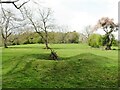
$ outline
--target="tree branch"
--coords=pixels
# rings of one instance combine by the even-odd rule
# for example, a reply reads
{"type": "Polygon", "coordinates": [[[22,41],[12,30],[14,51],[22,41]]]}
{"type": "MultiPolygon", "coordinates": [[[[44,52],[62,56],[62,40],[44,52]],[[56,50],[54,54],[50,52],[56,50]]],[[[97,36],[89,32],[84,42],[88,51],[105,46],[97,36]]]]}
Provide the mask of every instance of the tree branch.
{"type": "MultiPolygon", "coordinates": [[[[25,4],[29,2],[30,0],[27,1],[23,3],[23,4],[18,7],[15,3],[16,2],[11,3],[18,9],[19,9],[25,4]]],[[[18,0],[18,1],[19,1],[20,0],[18,0]]]]}
{"type": "Polygon", "coordinates": [[[19,7],[14,3],[19,1],[20,0],[10,1],[2,1],[0,0],[0,3],[5,3],[9,4],[10,3],[14,5],[17,9],[19,9],[25,4],[29,2],[31,0],[29,0],[25,2],[21,5],[19,7]]]}
{"type": "Polygon", "coordinates": [[[13,33],[11,32],[5,37],[7,38],[13,33]]]}
{"type": "Polygon", "coordinates": [[[2,1],[0,0],[0,3],[14,3],[19,1],[20,0],[10,1],[2,1]]]}

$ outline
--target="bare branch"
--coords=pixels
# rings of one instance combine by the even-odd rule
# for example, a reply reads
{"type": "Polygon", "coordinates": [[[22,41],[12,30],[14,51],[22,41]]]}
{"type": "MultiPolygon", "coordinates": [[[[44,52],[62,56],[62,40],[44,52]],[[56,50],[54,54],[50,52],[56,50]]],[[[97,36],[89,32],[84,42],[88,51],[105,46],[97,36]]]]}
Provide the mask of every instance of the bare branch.
{"type": "Polygon", "coordinates": [[[0,0],[0,3],[14,3],[19,1],[20,0],[10,1],[2,1],[0,0]]]}
{"type": "Polygon", "coordinates": [[[42,38],[44,40],[47,50],[49,47],[48,47],[48,38],[49,36],[48,36],[48,31],[47,30],[50,29],[50,28],[52,26],[50,21],[50,16],[51,16],[51,10],[47,8],[47,9],[46,8],[44,9],[42,11],[39,9],[39,17],[40,17],[38,21],[33,21],[33,18],[32,15],[29,13],[28,10],[25,9],[25,13],[28,19],[28,18],[35,30],[42,38]],[[43,33],[41,32],[42,29],[43,33]],[[44,33],[44,34],[43,34],[44,33]]]}
{"type": "Polygon", "coordinates": [[[44,39],[43,35],[42,34],[37,28],[37,27],[32,19],[32,16],[28,16],[31,14],[29,13],[28,12],[26,8],[24,8],[25,12],[26,15],[29,20],[34,28],[36,32],[37,33],[44,39]]]}
{"type": "Polygon", "coordinates": [[[14,18],[14,14],[10,11],[4,10],[2,7],[2,13],[3,11],[2,16],[4,17],[1,17],[5,19],[3,21],[5,22],[1,23],[0,24],[1,32],[3,40],[4,40],[4,45],[6,49],[7,47],[7,41],[10,36],[13,32],[12,30],[20,27],[20,26],[13,27],[15,26],[13,25],[17,25],[12,21],[14,21],[13,16],[14,18]]]}
{"type": "Polygon", "coordinates": [[[7,38],[13,33],[11,32],[5,37],[7,38]]]}
{"type": "Polygon", "coordinates": [[[11,3],[18,9],[19,9],[25,4],[29,2],[30,0],[27,1],[23,3],[23,4],[18,7],[15,3],[16,2],[11,3]]]}
{"type": "Polygon", "coordinates": [[[4,40],[5,38],[3,31],[3,28],[1,28],[1,33],[4,40]]]}
{"type": "Polygon", "coordinates": [[[31,0],[29,0],[25,2],[21,5],[18,7],[15,3],[19,1],[20,0],[10,1],[2,1],[0,0],[0,3],[12,4],[18,9],[19,9],[25,4],[29,2],[31,0]]]}

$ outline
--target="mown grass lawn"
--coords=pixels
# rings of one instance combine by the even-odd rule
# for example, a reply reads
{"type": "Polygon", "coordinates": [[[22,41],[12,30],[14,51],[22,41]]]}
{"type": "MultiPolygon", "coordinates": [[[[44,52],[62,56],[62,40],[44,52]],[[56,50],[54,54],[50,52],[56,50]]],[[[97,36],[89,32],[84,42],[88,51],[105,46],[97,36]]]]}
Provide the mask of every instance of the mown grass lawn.
{"type": "Polygon", "coordinates": [[[43,44],[33,44],[31,45],[26,45],[10,46],[10,47],[6,49],[2,49],[3,52],[2,57],[2,82],[3,88],[69,88],[94,87],[98,87],[113,88],[118,86],[118,50],[114,50],[106,51],[101,49],[93,48],[92,48],[85,44],[54,44],[50,45],[57,53],[59,57],[59,61],[49,60],[48,59],[50,52],[50,50],[45,50],[43,44]]]}

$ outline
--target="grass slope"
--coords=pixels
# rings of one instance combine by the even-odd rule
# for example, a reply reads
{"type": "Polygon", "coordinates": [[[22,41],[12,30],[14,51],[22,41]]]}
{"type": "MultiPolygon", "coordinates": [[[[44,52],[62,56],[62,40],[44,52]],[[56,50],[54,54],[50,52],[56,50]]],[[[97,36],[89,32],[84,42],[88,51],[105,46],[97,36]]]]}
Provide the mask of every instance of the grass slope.
{"type": "Polygon", "coordinates": [[[84,44],[57,44],[51,45],[60,57],[59,56],[59,61],[48,60],[48,59],[50,52],[49,50],[45,50],[43,44],[34,44],[32,45],[26,45],[12,46],[6,49],[3,49],[3,54],[2,59],[3,57],[2,63],[3,67],[2,68],[3,84],[3,88],[70,88],[91,87],[117,87],[118,69],[118,51],[116,50],[108,51],[97,49],[90,48],[90,47],[84,44]]]}

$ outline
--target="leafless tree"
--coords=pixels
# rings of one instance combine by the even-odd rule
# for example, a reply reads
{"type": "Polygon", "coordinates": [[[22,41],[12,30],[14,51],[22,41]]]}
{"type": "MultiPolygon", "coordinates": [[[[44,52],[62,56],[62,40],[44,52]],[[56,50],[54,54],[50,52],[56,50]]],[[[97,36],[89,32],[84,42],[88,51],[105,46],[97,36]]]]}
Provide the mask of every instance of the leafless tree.
{"type": "Polygon", "coordinates": [[[0,20],[1,18],[0,23],[0,31],[3,39],[4,47],[7,48],[8,46],[7,45],[7,41],[10,35],[12,34],[14,28],[15,29],[19,27],[20,26],[16,26],[14,20],[15,15],[9,10],[9,11],[2,8],[2,12],[0,16],[0,20]]]}
{"type": "Polygon", "coordinates": [[[83,35],[86,36],[87,40],[92,33],[93,33],[92,28],[93,27],[89,25],[87,26],[86,26],[83,32],[83,35]]]}
{"type": "MultiPolygon", "coordinates": [[[[38,16],[40,16],[35,19],[33,15],[32,15],[30,11],[29,11],[25,8],[24,7],[25,13],[25,14],[29,20],[32,26],[36,32],[37,34],[38,32],[39,36],[41,36],[45,43],[45,47],[46,45],[45,49],[50,49],[51,51],[51,53],[49,59],[56,60],[58,60],[58,56],[56,52],[51,48],[48,46],[48,42],[49,44],[48,39],[48,30],[50,30],[54,28],[53,19],[51,17],[52,13],[51,9],[47,8],[48,9],[44,8],[41,10],[39,8],[38,12],[39,10],[38,15],[38,16]],[[36,20],[37,19],[39,20],[36,20]]],[[[35,12],[34,13],[35,15],[35,12]]]]}
{"type": "Polygon", "coordinates": [[[36,20],[34,19],[32,14],[26,9],[24,9],[25,11],[25,13],[27,17],[31,23],[36,32],[41,36],[45,43],[46,47],[46,49],[50,49],[50,47],[48,45],[48,30],[55,28],[54,27],[53,23],[52,25],[52,21],[53,19],[51,17],[52,13],[51,9],[47,8],[46,10],[46,8],[41,10],[39,8],[38,12],[39,10],[38,14],[39,18],[38,16],[38,20],[34,21],[36,20]],[[44,33],[45,34],[42,33],[43,31],[44,33]]]}
{"type": "Polygon", "coordinates": [[[63,33],[61,36],[61,41],[62,43],[66,43],[66,39],[65,41],[67,35],[67,31],[68,33],[70,29],[69,26],[65,25],[62,25],[58,27],[59,31],[59,32],[63,33]]]}

